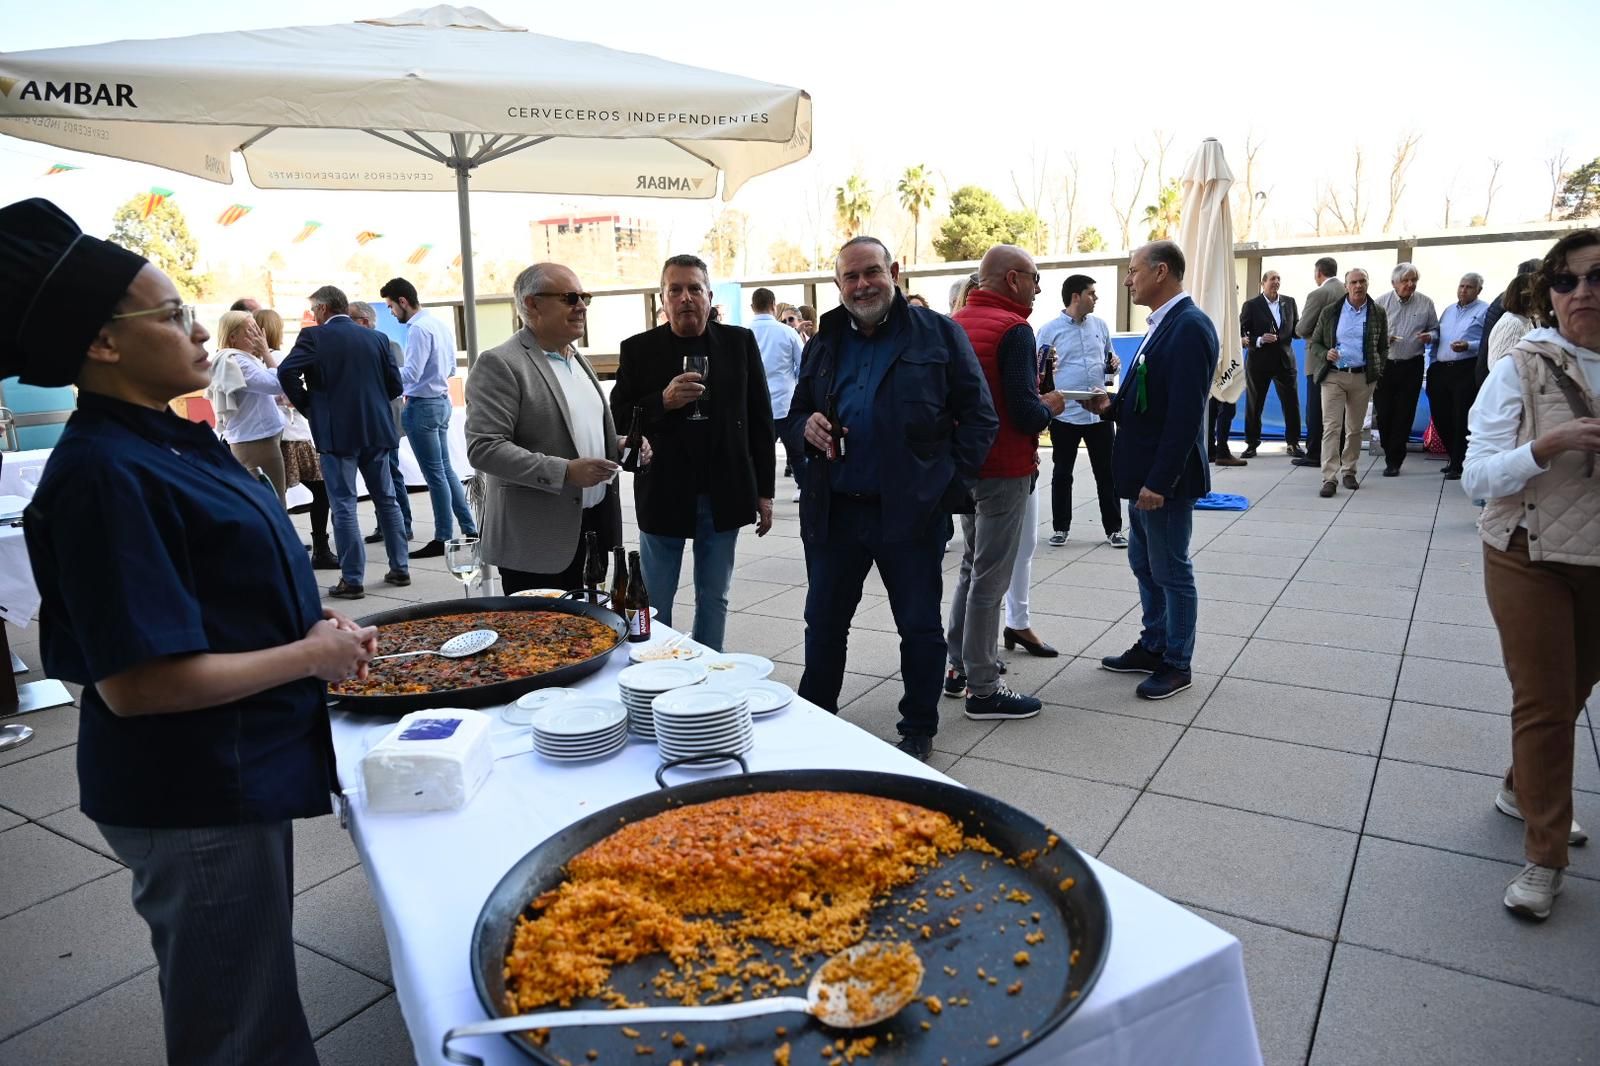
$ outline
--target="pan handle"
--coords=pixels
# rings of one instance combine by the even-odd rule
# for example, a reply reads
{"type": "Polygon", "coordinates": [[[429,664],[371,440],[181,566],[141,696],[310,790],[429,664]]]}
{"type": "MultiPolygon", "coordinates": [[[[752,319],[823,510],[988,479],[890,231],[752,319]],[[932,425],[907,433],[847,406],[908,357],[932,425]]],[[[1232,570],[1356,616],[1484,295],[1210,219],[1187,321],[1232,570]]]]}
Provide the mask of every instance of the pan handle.
{"type": "Polygon", "coordinates": [[[735,753],[710,752],[697,755],[678,758],[665,761],[655,770],[655,780],[662,790],[669,788],[665,781],[666,770],[682,765],[717,761],[734,760],[739,764],[742,773],[749,774],[748,764],[741,754],[735,753]]]}

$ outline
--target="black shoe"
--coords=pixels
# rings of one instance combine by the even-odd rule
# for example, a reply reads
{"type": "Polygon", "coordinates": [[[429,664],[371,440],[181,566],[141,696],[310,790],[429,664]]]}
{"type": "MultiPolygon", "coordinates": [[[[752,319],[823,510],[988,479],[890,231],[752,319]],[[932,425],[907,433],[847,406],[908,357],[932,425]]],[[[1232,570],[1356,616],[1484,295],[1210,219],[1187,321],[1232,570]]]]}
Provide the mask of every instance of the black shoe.
{"type": "Polygon", "coordinates": [[[782,476],[786,478],[793,478],[793,472],[792,465],[786,463],[782,476]]]}
{"type": "Polygon", "coordinates": [[[1213,460],[1214,465],[1221,467],[1241,467],[1247,465],[1247,461],[1242,458],[1236,458],[1230,453],[1223,453],[1213,460]]]}
{"type": "Polygon", "coordinates": [[[1009,627],[1003,627],[1003,634],[1004,645],[1007,650],[1012,650],[1018,645],[1022,646],[1030,655],[1041,657],[1056,657],[1060,654],[1057,649],[1045,642],[1029,640],[1017,631],[1009,627]]]}
{"type": "Polygon", "coordinates": [[[1192,684],[1192,676],[1190,672],[1163,665],[1158,671],[1138,685],[1136,693],[1140,698],[1155,700],[1164,699],[1190,688],[1192,684]]]}
{"type": "Polygon", "coordinates": [[[1024,719],[1036,716],[1042,707],[1041,701],[1035,697],[1015,693],[1002,683],[992,695],[985,697],[967,695],[963,712],[969,720],[993,720],[1024,719]]]}
{"type": "Polygon", "coordinates": [[[1292,443],[1288,445],[1288,455],[1293,459],[1298,459],[1305,458],[1306,454],[1305,450],[1298,443],[1292,443]]]}
{"type": "Polygon", "coordinates": [[[337,570],[341,569],[338,559],[328,547],[328,540],[326,536],[314,536],[312,553],[310,561],[315,570],[337,570]]]}
{"type": "Polygon", "coordinates": [[[383,532],[380,530],[375,530],[364,538],[364,543],[369,544],[377,544],[382,542],[384,538],[383,532]]]}
{"type": "Polygon", "coordinates": [[[360,584],[352,584],[341,578],[337,584],[327,590],[327,594],[330,598],[345,599],[359,599],[364,597],[364,586],[360,584]]]}
{"type": "Polygon", "coordinates": [[[906,735],[894,746],[899,750],[923,762],[927,761],[932,752],[931,737],[916,735],[906,735]]]}
{"type": "Polygon", "coordinates": [[[1337,488],[1337,482],[1330,480],[1323,482],[1319,494],[1323,498],[1331,498],[1336,494],[1337,488]]]}
{"type": "Polygon", "coordinates": [[[943,692],[946,698],[963,698],[966,694],[967,678],[965,674],[958,673],[953,669],[948,669],[945,678],[943,692]]]}
{"type": "Polygon", "coordinates": [[[1258,449],[1257,446],[1250,446],[1240,454],[1239,458],[1245,460],[1256,458],[1258,449]]]}
{"type": "Polygon", "coordinates": [[[1444,474],[1444,480],[1451,481],[1460,481],[1462,476],[1462,471],[1455,469],[1447,469],[1444,474]]]}
{"type": "Polygon", "coordinates": [[[438,540],[432,540],[422,547],[408,554],[411,559],[442,558],[445,553],[445,547],[443,542],[438,540]]]}
{"type": "Polygon", "coordinates": [[[997,658],[996,665],[997,674],[1004,676],[1007,672],[1007,665],[1005,661],[997,658]]]}
{"type": "Polygon", "coordinates": [[[1299,467],[1321,467],[1321,462],[1320,457],[1314,457],[1307,455],[1303,455],[1297,457],[1292,460],[1291,465],[1299,467]]]}
{"type": "Polygon", "coordinates": [[[384,576],[383,580],[388,584],[396,586],[408,586],[412,583],[408,572],[390,569],[384,576]]]}
{"type": "Polygon", "coordinates": [[[1122,655],[1101,658],[1101,667],[1110,671],[1124,673],[1140,673],[1151,674],[1161,669],[1163,664],[1162,654],[1143,648],[1142,643],[1137,643],[1122,655]]]}
{"type": "Polygon", "coordinates": [[[1343,478],[1343,486],[1348,490],[1354,491],[1360,489],[1360,484],[1353,474],[1346,474],[1343,478]]]}
{"type": "Polygon", "coordinates": [[[1398,477],[1400,472],[1399,467],[1395,466],[1385,466],[1382,476],[1387,477],[1398,477]]]}

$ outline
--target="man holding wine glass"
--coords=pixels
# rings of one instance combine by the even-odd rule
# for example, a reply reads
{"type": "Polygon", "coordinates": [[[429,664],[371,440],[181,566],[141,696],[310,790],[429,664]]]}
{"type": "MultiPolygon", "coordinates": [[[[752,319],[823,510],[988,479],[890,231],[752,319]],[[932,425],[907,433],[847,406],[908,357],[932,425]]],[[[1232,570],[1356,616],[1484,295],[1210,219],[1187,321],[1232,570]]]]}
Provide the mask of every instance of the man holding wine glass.
{"type": "Polygon", "coordinates": [[[623,340],[610,406],[615,424],[637,424],[655,452],[652,464],[633,479],[644,582],[660,623],[671,626],[685,543],[693,542],[695,601],[693,639],[718,651],[722,648],[738,530],[754,521],[758,537],[771,530],[775,471],[773,423],[764,367],[754,335],[749,330],[712,321],[709,278],[705,263],[691,254],[668,258],[662,271],[661,298],[667,313],[667,324],[623,340]]]}
{"type": "Polygon", "coordinates": [[[614,481],[622,459],[620,438],[592,367],[573,345],[584,334],[590,297],[573,271],[556,263],[539,263],[521,272],[513,286],[523,327],[506,342],[481,354],[467,382],[467,445],[471,464],[485,478],[486,492],[481,534],[481,561],[499,566],[504,593],[544,587],[572,590],[581,586],[584,534],[594,532],[604,551],[621,544],[620,500],[614,481]]]}

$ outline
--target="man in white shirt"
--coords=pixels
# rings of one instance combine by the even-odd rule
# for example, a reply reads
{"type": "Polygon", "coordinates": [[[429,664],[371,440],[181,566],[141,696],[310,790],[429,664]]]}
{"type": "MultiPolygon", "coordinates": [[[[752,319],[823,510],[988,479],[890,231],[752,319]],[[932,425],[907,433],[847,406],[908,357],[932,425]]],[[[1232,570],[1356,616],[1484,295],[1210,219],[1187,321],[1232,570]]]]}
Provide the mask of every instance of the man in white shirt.
{"type": "Polygon", "coordinates": [[[1469,271],[1458,283],[1457,302],[1446,309],[1439,319],[1439,342],[1427,375],[1426,388],[1434,424],[1445,446],[1448,458],[1444,473],[1445,480],[1460,480],[1467,450],[1468,432],[1467,417],[1477,393],[1476,358],[1483,335],[1488,306],[1479,296],[1483,286],[1482,276],[1469,271]]]}
{"type": "Polygon", "coordinates": [[[1424,377],[1425,351],[1437,340],[1438,318],[1431,298],[1416,292],[1420,274],[1412,263],[1402,262],[1391,273],[1392,291],[1379,297],[1375,301],[1387,316],[1389,352],[1386,368],[1372,395],[1374,429],[1378,431],[1386,460],[1383,477],[1397,477],[1405,457],[1424,377]]]}
{"type": "MultiPolygon", "coordinates": [[[[1122,528],[1121,510],[1114,486],[1111,469],[1114,435],[1113,424],[1086,410],[1079,402],[1068,399],[1062,412],[1053,418],[1049,427],[1053,461],[1051,546],[1066,545],[1071,528],[1073,475],[1080,441],[1087,450],[1096,486],[1102,525],[1107,542],[1118,549],[1128,547],[1122,528]]],[[[1054,380],[1057,388],[1066,391],[1089,391],[1104,387],[1105,377],[1120,369],[1105,322],[1092,314],[1098,300],[1093,277],[1076,273],[1065,280],[1062,287],[1063,313],[1042,327],[1037,338],[1041,349],[1050,348],[1055,358],[1054,380]]]]}
{"type": "MultiPolygon", "coordinates": [[[[797,330],[774,316],[775,294],[763,286],[752,293],[751,307],[754,314],[749,326],[754,334],[761,356],[771,403],[774,427],[778,440],[784,440],[791,400],[796,384],[804,345],[797,330]]],[[[805,461],[804,452],[795,452],[785,440],[786,470],[797,483],[805,461]]],[[[792,500],[798,502],[800,495],[797,487],[792,500]]]]}
{"type": "Polygon", "coordinates": [[[434,540],[411,554],[411,559],[443,557],[446,541],[453,539],[452,513],[460,523],[462,536],[477,537],[477,530],[462,484],[450,464],[448,434],[452,408],[447,380],[456,372],[455,338],[452,329],[433,313],[419,308],[416,287],[404,278],[393,278],[379,290],[394,317],[409,326],[401,377],[406,403],[402,418],[404,429],[429,490],[435,523],[434,540]]]}

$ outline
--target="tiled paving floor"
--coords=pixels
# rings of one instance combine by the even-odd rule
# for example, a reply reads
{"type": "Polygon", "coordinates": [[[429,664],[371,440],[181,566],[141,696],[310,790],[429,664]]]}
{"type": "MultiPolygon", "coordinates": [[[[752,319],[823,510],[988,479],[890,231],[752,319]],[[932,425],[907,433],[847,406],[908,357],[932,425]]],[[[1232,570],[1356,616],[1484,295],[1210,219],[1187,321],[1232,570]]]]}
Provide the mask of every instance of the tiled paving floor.
{"type": "MultiPolygon", "coordinates": [[[[1087,464],[1079,463],[1073,540],[1058,549],[1039,541],[1032,594],[1036,628],[1063,651],[1058,659],[1010,655],[1010,683],[1047,701],[1043,716],[1019,723],[970,723],[950,703],[932,762],[956,778],[1036,813],[1080,846],[1229,930],[1242,939],[1262,1044],[1269,1064],[1594,1063],[1600,1047],[1600,850],[1575,848],[1569,884],[1552,920],[1536,927],[1510,918],[1498,902],[1520,859],[1520,829],[1489,802],[1508,754],[1508,690],[1482,592],[1474,509],[1436,463],[1414,455],[1398,480],[1369,475],[1361,491],[1320,500],[1316,471],[1291,468],[1275,446],[1245,469],[1218,472],[1218,489],[1250,496],[1249,512],[1198,514],[1194,542],[1202,599],[1195,689],[1161,704],[1135,701],[1132,679],[1096,669],[1097,656],[1126,647],[1136,634],[1137,597],[1122,555],[1100,541],[1087,464]]],[[[0,1002],[0,1064],[157,1063],[161,1058],[159,1001],[147,938],[128,901],[129,880],[75,806],[75,708],[34,714],[35,741],[0,757],[0,950],[8,975],[0,1002]]],[[[326,1066],[407,1062],[412,1053],[392,990],[386,945],[350,841],[326,819],[297,827],[297,936],[303,997],[326,1066]]],[[[804,574],[794,506],[781,492],[773,535],[741,538],[730,646],[778,659],[777,679],[799,681],[804,574]]],[[[842,714],[880,737],[894,734],[898,658],[889,606],[874,578],[857,614],[842,714]]],[[[1577,817],[1600,828],[1600,751],[1587,713],[1578,728],[1577,817]]],[[[410,589],[382,587],[376,562],[365,612],[454,593],[440,565],[418,566],[410,589]]],[[[35,629],[13,643],[28,662],[38,664],[35,629]]],[[[686,628],[693,605],[687,588],[676,621],[686,628]]]]}

